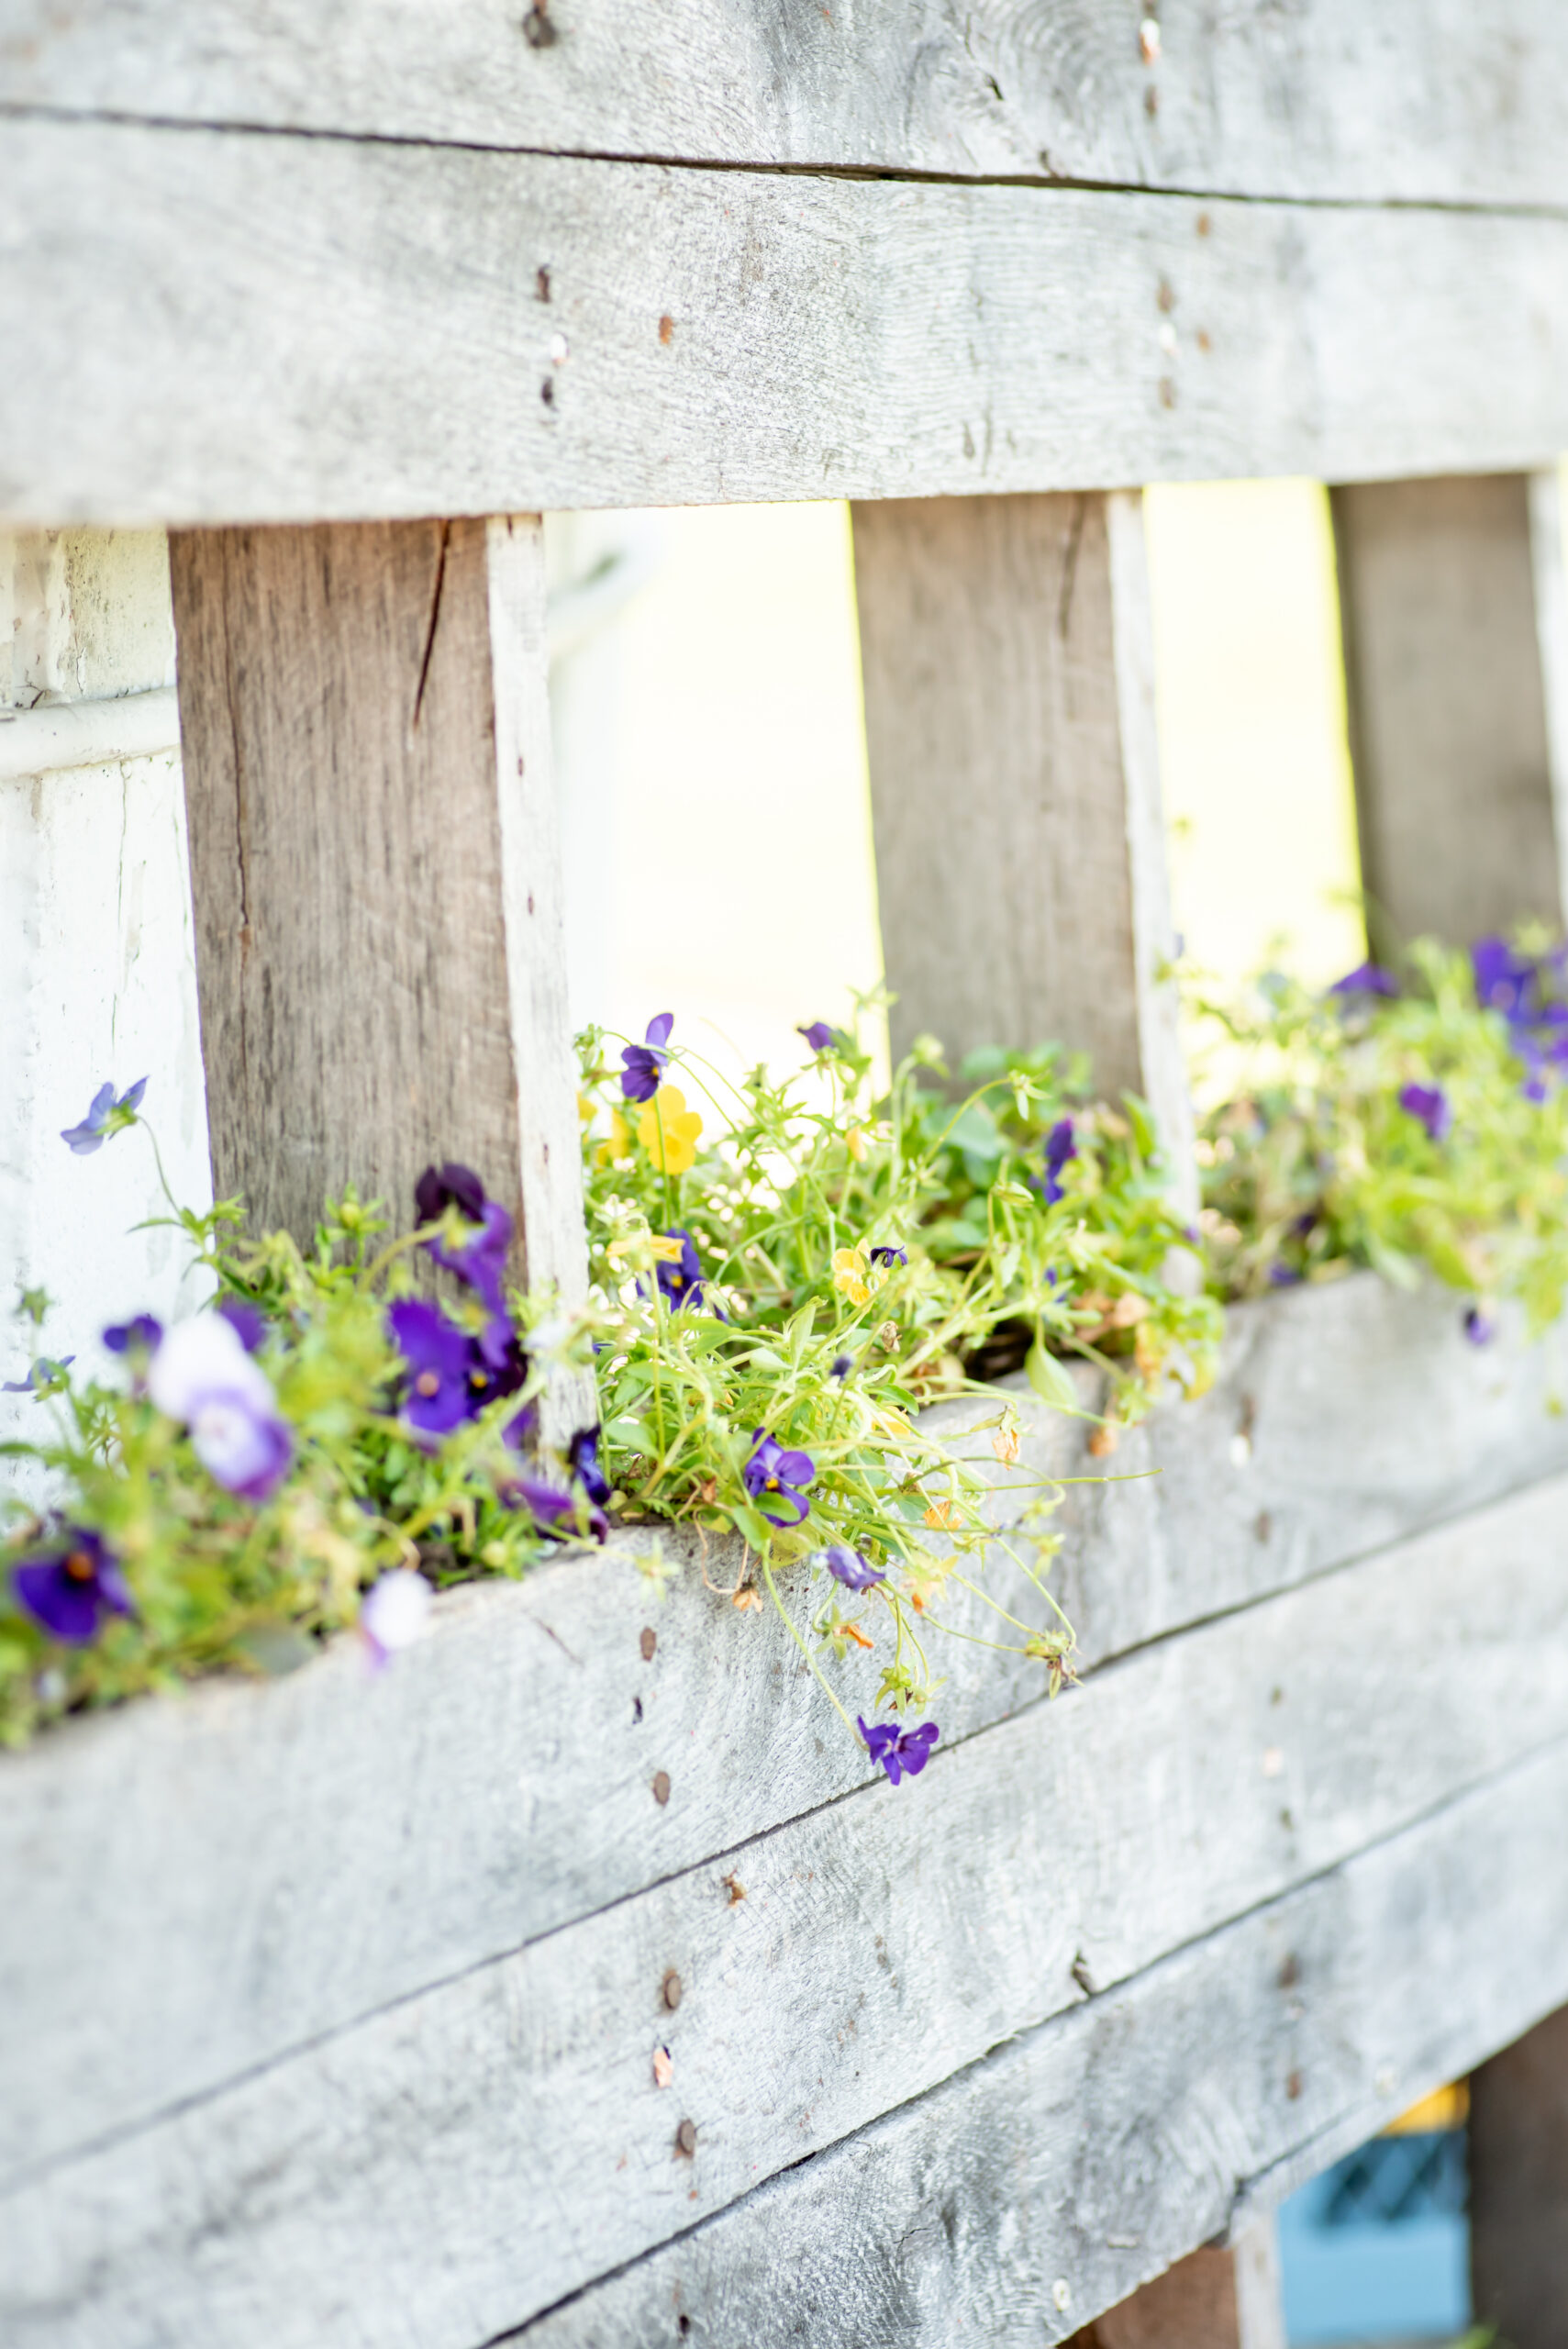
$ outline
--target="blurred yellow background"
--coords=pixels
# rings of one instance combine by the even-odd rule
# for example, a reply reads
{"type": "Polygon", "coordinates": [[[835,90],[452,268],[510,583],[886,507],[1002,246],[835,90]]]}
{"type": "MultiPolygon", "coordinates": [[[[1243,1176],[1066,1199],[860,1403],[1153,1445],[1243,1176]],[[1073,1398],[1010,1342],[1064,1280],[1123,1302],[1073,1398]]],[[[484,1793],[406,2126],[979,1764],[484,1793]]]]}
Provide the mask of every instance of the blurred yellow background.
{"type": "MultiPolygon", "coordinates": [[[[690,1041],[704,1020],[740,1060],[787,1064],[800,1054],[796,1022],[844,1016],[846,989],[872,985],[880,967],[848,510],[837,503],[550,518],[555,710],[564,825],[574,1013],[638,1034],[653,1011],[674,1009],[690,1041]]],[[[1145,500],[1155,618],[1161,744],[1177,918],[1191,958],[1219,974],[1240,974],[1283,950],[1307,975],[1329,979],[1362,952],[1331,541],[1326,495],[1317,484],[1291,481],[1156,488],[1145,500]]]]}

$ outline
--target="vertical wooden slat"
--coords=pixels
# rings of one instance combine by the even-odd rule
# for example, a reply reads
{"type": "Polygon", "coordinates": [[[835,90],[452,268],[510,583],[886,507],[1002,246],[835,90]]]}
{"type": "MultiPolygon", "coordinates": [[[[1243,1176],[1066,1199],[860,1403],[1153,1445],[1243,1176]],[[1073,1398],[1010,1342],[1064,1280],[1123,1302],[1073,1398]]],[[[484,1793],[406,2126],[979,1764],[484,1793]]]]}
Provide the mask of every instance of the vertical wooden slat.
{"type": "Polygon", "coordinates": [[[1470,2140],[1472,2271],[1474,2310],[1477,2321],[1494,2324],[1511,2349],[1560,2349],[1568,2333],[1568,2009],[1562,2009],[1479,2069],[1471,2080],[1470,2140]]]}
{"type": "Polygon", "coordinates": [[[1556,809],[1568,794],[1568,688],[1556,475],[1515,474],[1360,484],[1331,492],[1346,662],[1347,697],[1362,866],[1373,943],[1381,950],[1424,932],[1463,945],[1527,914],[1561,921],[1565,838],[1556,809]]]}
{"type": "Polygon", "coordinates": [[[1285,2349],[1275,2226],[1272,2215],[1254,2223],[1231,2250],[1209,2246],[1184,2258],[1075,2334],[1066,2349],[1285,2349]]]}
{"type": "Polygon", "coordinates": [[[1151,1100],[1175,1165],[1187,1165],[1191,1131],[1171,986],[1160,974],[1173,949],[1153,718],[1152,656],[1140,495],[1064,494],[857,503],[853,524],[879,896],[887,976],[900,996],[892,1019],[895,1052],[924,1030],[940,1034],[955,1059],[982,1042],[1025,1046],[1053,1038],[1093,1052],[1097,1083],[1108,1093],[1135,1088],[1151,1100]]]}
{"type": "Polygon", "coordinates": [[[417,1174],[433,1158],[466,1160],[517,1215],[527,1279],[579,1294],[585,1273],[548,712],[542,544],[538,518],[179,532],[170,541],[203,1035],[215,1183],[219,1195],[244,1192],[254,1225],[308,1232],[325,1196],[350,1180],[408,1219],[417,1174]]]}

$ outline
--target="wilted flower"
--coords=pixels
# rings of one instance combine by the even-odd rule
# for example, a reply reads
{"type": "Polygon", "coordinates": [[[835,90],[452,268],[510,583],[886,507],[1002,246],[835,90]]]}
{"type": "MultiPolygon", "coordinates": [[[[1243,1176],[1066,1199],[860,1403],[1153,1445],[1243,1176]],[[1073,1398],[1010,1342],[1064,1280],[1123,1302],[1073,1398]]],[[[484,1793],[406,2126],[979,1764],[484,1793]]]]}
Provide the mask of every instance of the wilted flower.
{"type": "Polygon", "coordinates": [[[162,1325],[156,1317],[145,1313],[134,1317],[126,1324],[109,1326],[102,1332],[102,1341],[109,1352],[119,1354],[150,1352],[161,1342],[163,1333],[162,1325]]]}
{"type": "Polygon", "coordinates": [[[61,1131],[61,1137],[75,1154],[90,1154],[100,1148],[110,1134],[134,1122],[149,1080],[144,1076],[130,1086],[117,1100],[112,1081],[105,1083],[95,1095],[84,1118],[77,1126],[61,1131]]]}
{"type": "Polygon", "coordinates": [[[822,1566],[848,1589],[860,1592],[884,1583],[886,1579],[885,1573],[873,1568],[861,1553],[843,1545],[834,1545],[811,1553],[809,1563],[814,1566],[822,1566]]]}
{"type": "Polygon", "coordinates": [[[69,1524],[53,1539],[30,1552],[13,1569],[13,1582],[19,1602],[41,1627],[61,1641],[81,1645],[95,1637],[106,1611],[128,1616],[135,1609],[117,1557],[97,1532],[69,1524]]]}
{"type": "Polygon", "coordinates": [[[638,1138],[658,1171],[677,1174],[688,1171],[695,1163],[696,1141],[702,1131],[703,1120],[699,1113],[687,1110],[684,1095],[673,1085],[660,1086],[639,1121],[638,1138]]]}
{"type": "Polygon", "coordinates": [[[668,1042],[673,1023],[673,1014],[665,1012],[656,1016],[648,1023],[643,1044],[625,1047],[620,1054],[626,1069],[620,1081],[624,1097],[630,1101],[650,1102],[658,1089],[662,1074],[669,1061],[668,1042]]]}
{"type": "Polygon", "coordinates": [[[774,1438],[759,1428],[753,1433],[754,1451],[744,1466],[743,1479],[748,1495],[761,1505],[767,1497],[775,1496],[791,1514],[776,1518],[764,1507],[761,1511],[770,1523],[779,1527],[801,1523],[809,1513],[809,1504],[799,1488],[810,1483],[816,1475],[815,1464],[806,1452],[783,1449],[774,1438]]]}
{"type": "Polygon", "coordinates": [[[65,1383],[65,1373],[75,1358],[74,1353],[61,1358],[37,1357],[31,1364],[26,1377],[22,1381],[4,1382],[0,1391],[15,1393],[31,1393],[40,1397],[53,1392],[65,1383]]]}
{"type": "Polygon", "coordinates": [[[903,1776],[917,1776],[922,1771],[940,1735],[939,1726],[929,1721],[912,1731],[900,1731],[895,1723],[868,1725],[858,1716],[857,1723],[873,1762],[881,1765],[893,1786],[898,1786],[903,1776]]]}
{"type": "Polygon", "coordinates": [[[838,1041],[837,1033],[829,1024],[821,1020],[816,1020],[808,1024],[798,1026],[796,1031],[803,1036],[813,1052],[820,1053],[835,1047],[838,1041]]]}
{"type": "Polygon", "coordinates": [[[596,1423],[592,1428],[579,1429],[573,1435],[567,1446],[567,1461],[573,1475],[582,1484],[591,1502],[603,1504],[609,1500],[612,1489],[599,1462],[600,1424],[596,1423]]]}
{"type": "Polygon", "coordinates": [[[1401,1108],[1422,1124],[1433,1142],[1440,1142],[1450,1131],[1451,1124],[1451,1108],[1440,1086],[1427,1086],[1408,1082],[1401,1089],[1397,1098],[1401,1108]]]}
{"type": "Polygon", "coordinates": [[[163,1337],[149,1369],[149,1391],[157,1408],[188,1424],[193,1449],[217,1482],[239,1497],[259,1503],[269,1498],[288,1470],[294,1455],[293,1433],[279,1414],[270,1381],[248,1353],[231,1321],[215,1312],[205,1312],[177,1325],[163,1337]]]}
{"type": "Polygon", "coordinates": [[[385,1572],[361,1598],[358,1621],[360,1630],[370,1649],[373,1662],[378,1668],[384,1665],[393,1653],[416,1642],[427,1627],[432,1601],[431,1588],[423,1576],[413,1569],[401,1567],[385,1572]]]}

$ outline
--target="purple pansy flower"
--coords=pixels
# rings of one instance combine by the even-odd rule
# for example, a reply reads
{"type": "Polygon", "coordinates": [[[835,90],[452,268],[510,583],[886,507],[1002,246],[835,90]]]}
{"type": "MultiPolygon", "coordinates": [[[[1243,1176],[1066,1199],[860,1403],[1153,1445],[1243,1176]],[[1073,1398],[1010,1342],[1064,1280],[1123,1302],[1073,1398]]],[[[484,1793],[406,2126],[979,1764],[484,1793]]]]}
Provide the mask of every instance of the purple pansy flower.
{"type": "Polygon", "coordinates": [[[89,1154],[100,1149],[110,1132],[132,1122],[145,1092],[148,1081],[145,1076],[129,1086],[117,1100],[112,1081],[105,1083],[95,1096],[85,1118],[75,1127],[61,1130],[61,1137],[75,1154],[89,1154]]]}
{"type": "Polygon", "coordinates": [[[469,1221],[479,1222],[486,1201],[482,1179],[471,1169],[459,1162],[446,1162],[439,1168],[429,1165],[417,1180],[415,1192],[416,1209],[421,1224],[437,1222],[449,1206],[455,1206],[469,1221]]]}
{"type": "Polygon", "coordinates": [[[5,1382],[0,1391],[15,1393],[31,1393],[41,1397],[63,1382],[67,1368],[75,1359],[74,1353],[58,1359],[41,1356],[34,1360],[26,1377],[21,1381],[5,1382]]]}
{"type": "Polygon", "coordinates": [[[488,1318],[476,1343],[489,1368],[498,1373],[506,1367],[515,1345],[515,1329],[505,1305],[504,1286],[506,1267],[515,1228],[509,1210],[487,1197],[478,1174],[458,1162],[448,1162],[439,1168],[427,1167],[416,1187],[416,1208],[422,1223],[435,1222],[453,1206],[475,1229],[455,1248],[438,1237],[424,1243],[433,1261],[466,1282],[484,1303],[488,1318]]]}
{"type": "Polygon", "coordinates": [[[698,1307],[704,1302],[705,1285],[701,1275],[700,1259],[690,1233],[683,1228],[673,1228],[662,1236],[682,1244],[678,1260],[659,1262],[656,1268],[657,1284],[671,1310],[675,1311],[686,1306],[698,1307]]]}
{"type": "Polygon", "coordinates": [[[1358,965],[1331,985],[1329,994],[1350,998],[1363,996],[1396,997],[1399,992],[1397,981],[1392,974],[1373,961],[1368,960],[1358,965]]]}
{"type": "Polygon", "coordinates": [[[1479,1305],[1473,1305],[1464,1315],[1462,1324],[1465,1336],[1473,1346],[1481,1347],[1491,1343],[1497,1332],[1496,1321],[1479,1305]]]}
{"type": "Polygon", "coordinates": [[[869,1252],[870,1259],[873,1264],[890,1268],[895,1264],[905,1267],[907,1264],[907,1251],[902,1247],[892,1245],[873,1246],[869,1252]]]}
{"type": "Polygon", "coordinates": [[[881,1765],[893,1786],[898,1786],[902,1776],[917,1776],[922,1771],[940,1735],[939,1726],[929,1721],[912,1731],[901,1731],[895,1723],[868,1725],[857,1716],[858,1725],[873,1762],[881,1765]]]}
{"type": "Polygon", "coordinates": [[[1073,1119],[1069,1116],[1062,1119],[1050,1130],[1045,1145],[1045,1169],[1043,1177],[1029,1177],[1032,1186],[1041,1189],[1046,1204],[1056,1204],[1064,1195],[1060,1177],[1065,1165],[1077,1155],[1073,1119]]]}
{"type": "Polygon", "coordinates": [[[567,1445],[567,1460],[573,1475],[582,1485],[591,1501],[601,1505],[608,1501],[612,1489],[600,1464],[598,1452],[601,1431],[599,1422],[591,1427],[576,1430],[567,1445]]]}
{"type": "Polygon", "coordinates": [[[585,1508],[573,1493],[560,1490],[526,1475],[508,1475],[497,1482],[498,1497],[510,1508],[526,1507],[540,1532],[550,1538],[565,1540],[579,1537],[583,1524],[596,1541],[604,1542],[610,1528],[603,1508],[590,1502],[585,1508]]]}
{"type": "Polygon", "coordinates": [[[474,1382],[475,1356],[473,1340],[437,1306],[424,1300],[404,1299],[388,1308],[387,1326],[408,1367],[408,1382],[402,1404],[403,1416],[412,1427],[430,1436],[445,1435],[476,1414],[484,1381],[474,1382]]]}
{"type": "Polygon", "coordinates": [[[861,1553],[843,1545],[834,1545],[812,1553],[809,1564],[823,1566],[846,1588],[859,1593],[883,1583],[886,1580],[885,1573],[873,1568],[861,1553]]]}
{"type": "Polygon", "coordinates": [[[1477,1000],[1481,1007],[1498,1010],[1510,1024],[1530,1017],[1530,999],[1537,982],[1537,968],[1531,958],[1517,952],[1502,937],[1491,936],[1476,941],[1472,949],[1472,965],[1477,1000]]]}
{"type": "Polygon", "coordinates": [[[251,1301],[233,1293],[227,1293],[217,1300],[215,1308],[233,1328],[247,1354],[255,1354],[265,1337],[267,1326],[265,1319],[259,1308],[251,1301]]]}
{"type": "Polygon", "coordinates": [[[620,1054],[626,1068],[621,1080],[623,1095],[628,1100],[644,1103],[652,1099],[660,1085],[662,1072],[669,1063],[668,1041],[673,1024],[673,1014],[665,1012],[654,1017],[648,1025],[643,1044],[625,1047],[620,1054]]]}
{"type": "Polygon", "coordinates": [[[151,1352],[161,1341],[163,1330],[161,1321],[154,1316],[143,1313],[134,1317],[128,1323],[110,1326],[102,1332],[102,1341],[107,1350],[117,1354],[151,1352]]]}
{"type": "Polygon", "coordinates": [[[1278,1260],[1270,1264],[1267,1276],[1271,1286],[1277,1287],[1297,1285],[1302,1282],[1304,1276],[1301,1272],[1278,1260]]]}
{"type": "Polygon", "coordinates": [[[1427,1086],[1408,1082],[1400,1090],[1398,1100],[1400,1108],[1422,1124],[1434,1143],[1442,1141],[1451,1128],[1451,1108],[1441,1086],[1427,1086]]]}
{"type": "Polygon", "coordinates": [[[56,1537],[29,1553],[14,1567],[13,1581],[18,1601],[41,1627],[57,1639],[79,1645],[94,1638],[106,1611],[128,1617],[135,1609],[117,1556],[95,1531],[69,1524],[56,1537]]]}
{"type": "Polygon", "coordinates": [[[845,1353],[837,1356],[831,1365],[829,1375],[834,1379],[841,1382],[848,1377],[853,1367],[853,1359],[845,1353]]]}
{"type": "Polygon", "coordinates": [[[148,1388],[156,1408],[188,1425],[193,1449],[216,1481],[239,1498],[260,1503],[270,1497],[288,1470],[294,1456],[294,1434],[280,1415],[269,1379],[246,1352],[233,1323],[217,1312],[203,1312],[177,1325],[164,1336],[149,1367],[148,1388]]]}
{"type": "Polygon", "coordinates": [[[796,1031],[803,1036],[813,1052],[820,1053],[832,1048],[837,1042],[837,1033],[828,1022],[816,1020],[808,1024],[798,1026],[796,1031]]]}
{"type": "Polygon", "coordinates": [[[742,1472],[746,1493],[761,1506],[767,1497],[775,1496],[792,1514],[776,1518],[764,1507],[761,1513],[773,1525],[781,1527],[801,1523],[809,1513],[809,1504],[799,1488],[810,1483],[816,1475],[815,1464],[806,1452],[783,1449],[774,1438],[759,1428],[753,1433],[754,1449],[742,1472]]]}

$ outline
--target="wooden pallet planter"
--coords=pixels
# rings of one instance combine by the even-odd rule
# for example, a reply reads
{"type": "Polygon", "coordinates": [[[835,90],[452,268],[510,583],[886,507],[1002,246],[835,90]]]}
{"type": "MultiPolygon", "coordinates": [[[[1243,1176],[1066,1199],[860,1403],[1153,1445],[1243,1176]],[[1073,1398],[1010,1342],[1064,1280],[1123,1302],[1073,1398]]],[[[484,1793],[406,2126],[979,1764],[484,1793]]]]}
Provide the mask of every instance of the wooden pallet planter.
{"type": "MultiPolygon", "coordinates": [[[[1461,940],[1529,908],[1560,919],[1568,863],[1568,606],[1549,465],[1568,440],[1568,222],[1560,14],[1545,4],[1229,10],[988,3],[916,34],[895,0],[786,23],[771,6],[385,7],[17,0],[1,35],[0,509],[7,521],[170,524],[207,1095],[217,1180],[294,1222],[346,1177],[400,1194],[431,1155],[471,1154],[517,1211],[532,1278],[583,1278],[555,860],[539,509],[548,504],[852,496],[883,921],[902,1021],[966,1044],[1060,1034],[1156,1100],[1185,1183],[1139,497],[1120,484],[1305,470],[1333,481],[1366,869],[1402,924],[1461,940]]],[[[682,1576],[662,1604],[635,1572],[636,1540],[441,1601],[432,1636],[373,1681],[351,1642],[270,1687],[216,1686],[69,1730],[3,1766],[0,1941],[0,2330],[21,2349],[317,2349],[323,2341],[940,2344],[1062,2340],[1105,2313],[1101,2349],[1130,2349],[1177,2321],[1201,2349],[1271,2349],[1280,2337],[1263,2217],[1280,2195],[1440,2082],[1533,2033],[1478,2083],[1476,2274],[1517,2349],[1558,2349],[1567,2087],[1557,2009],[1567,2004],[1568,1337],[1467,1347],[1454,1300],[1354,1279],[1238,1309],[1216,1388],[1125,1440],[1116,1485],[1071,1488],[1062,1594],[1083,1635],[1084,1685],[1051,1705],[1014,1659],[961,1652],[930,1768],[897,1795],[870,1776],[780,1631],[682,1576]]],[[[1081,1467],[1082,1428],[1021,1399],[1029,1460],[1081,1467]]]]}

